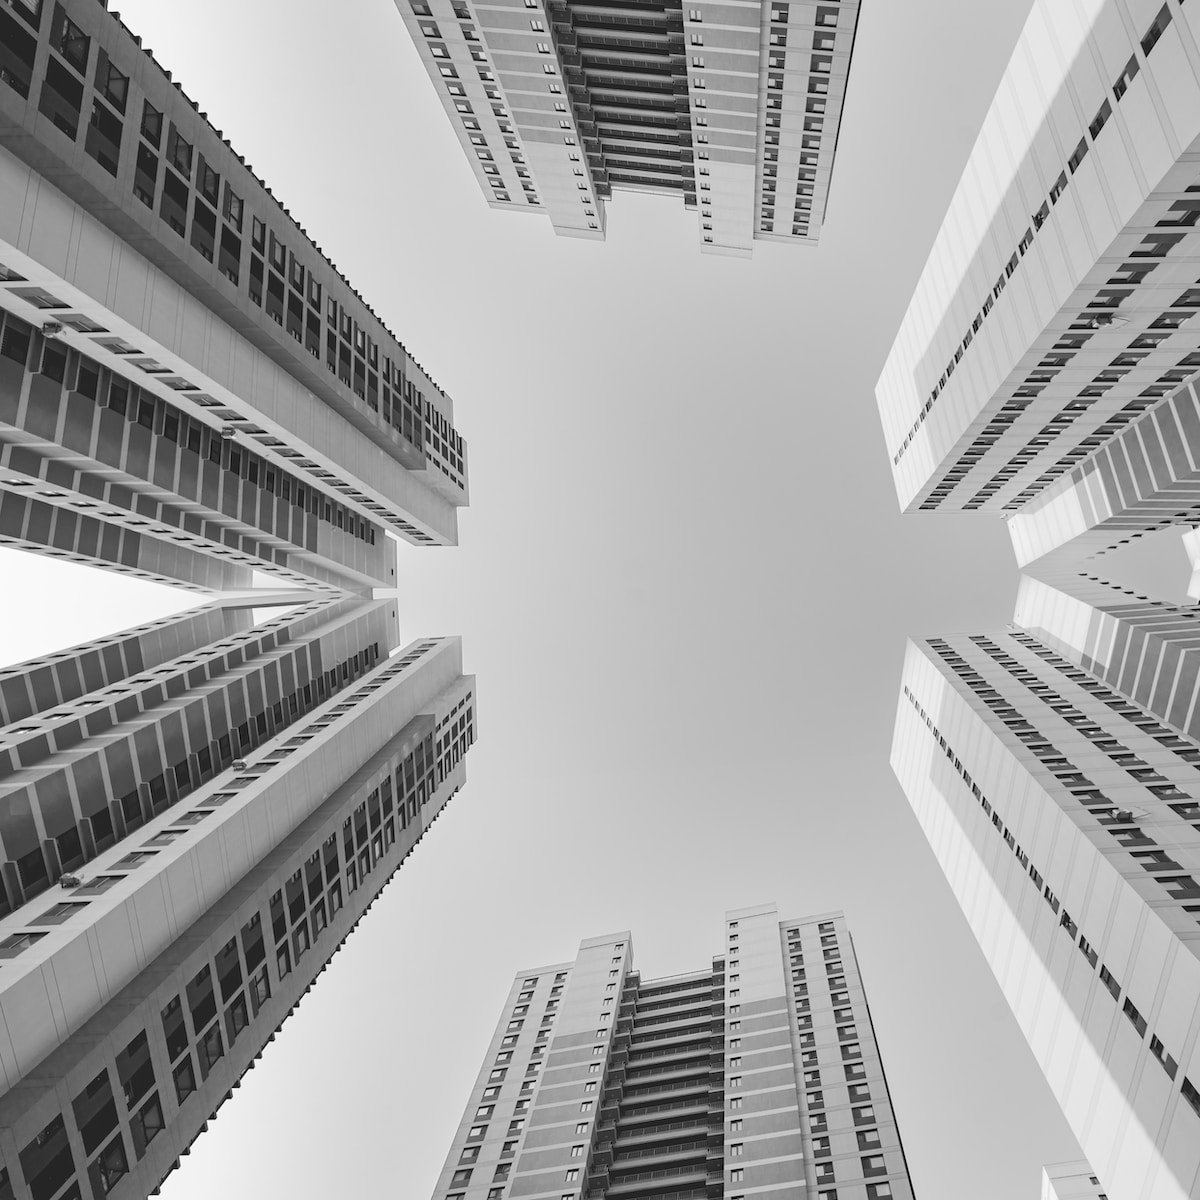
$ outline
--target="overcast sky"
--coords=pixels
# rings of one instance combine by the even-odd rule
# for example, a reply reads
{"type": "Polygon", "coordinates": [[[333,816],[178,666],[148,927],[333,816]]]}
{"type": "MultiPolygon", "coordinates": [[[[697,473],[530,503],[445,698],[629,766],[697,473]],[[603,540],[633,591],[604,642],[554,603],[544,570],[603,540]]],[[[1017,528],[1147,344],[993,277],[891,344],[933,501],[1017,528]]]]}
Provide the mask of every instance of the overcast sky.
{"type": "MultiPolygon", "coordinates": [[[[546,218],[489,212],[391,0],[120,0],[121,14],[451,395],[469,448],[472,498],[457,549],[403,549],[400,588],[403,638],[461,632],[468,669],[479,675],[478,742],[468,758],[468,782],[164,1190],[165,1200],[252,1196],[429,1198],[514,972],[572,956],[581,938],[628,927],[645,976],[700,968],[719,950],[724,910],[775,899],[785,917],[844,907],[850,921],[917,1195],[923,1200],[1011,1200],[1036,1196],[1041,1163],[1077,1157],[1077,1149],[887,764],[906,635],[995,629],[1010,620],[1018,572],[999,520],[899,516],[874,408],[873,386],[1029,3],[865,0],[821,247],[757,245],[752,262],[700,256],[695,218],[674,198],[616,194],[604,245],[555,238],[546,218]]],[[[193,604],[195,597],[7,552],[0,561],[0,660],[11,661],[193,604]]]]}

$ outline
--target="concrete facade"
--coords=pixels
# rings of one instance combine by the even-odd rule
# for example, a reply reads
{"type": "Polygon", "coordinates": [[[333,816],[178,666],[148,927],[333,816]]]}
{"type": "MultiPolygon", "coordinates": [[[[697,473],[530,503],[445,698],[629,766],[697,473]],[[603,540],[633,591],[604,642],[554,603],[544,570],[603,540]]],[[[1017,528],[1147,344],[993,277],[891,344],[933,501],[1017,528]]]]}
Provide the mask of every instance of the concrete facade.
{"type": "Polygon", "coordinates": [[[898,496],[905,511],[984,511],[1004,516],[1023,577],[1011,626],[991,634],[923,639],[908,646],[892,763],[964,913],[1094,1171],[1045,1185],[1120,1200],[1168,1200],[1200,1196],[1200,883],[1200,647],[1193,604],[1152,596],[1114,579],[1105,556],[1175,525],[1189,534],[1199,506],[1200,408],[1191,379],[1200,368],[1200,344],[1191,325],[1200,274],[1200,13],[1176,0],[1100,0],[1092,5],[1037,0],[1004,75],[878,382],[877,399],[898,496]]]}
{"type": "Polygon", "coordinates": [[[818,1196],[822,1200],[910,1200],[913,1195],[849,932],[840,912],[783,922],[772,904],[727,913],[723,948],[707,969],[665,979],[643,980],[635,966],[628,932],[585,940],[574,960],[518,972],[432,1200],[617,1200],[795,1198],[818,1196]]]}
{"type": "Polygon", "coordinates": [[[1087,1162],[1048,1165],[1043,1171],[1041,1200],[1108,1200],[1098,1179],[1087,1162]]]}
{"type": "Polygon", "coordinates": [[[1180,1200],[1200,1196],[1200,819],[1196,803],[1200,747],[1028,633],[1014,628],[990,634],[929,639],[909,645],[892,753],[892,765],[993,972],[1080,1144],[1111,1200],[1180,1200]]]}
{"type": "Polygon", "coordinates": [[[476,737],[475,691],[456,638],[427,638],[399,648],[396,541],[451,546],[467,495],[465,451],[449,400],[119,19],[93,0],[0,5],[0,544],[192,590],[197,608],[0,670],[0,1200],[133,1200],[155,1192],[466,777],[464,756],[476,737]]]}
{"type": "Polygon", "coordinates": [[[570,0],[509,0],[497,5],[464,0],[396,0],[399,9],[491,208],[546,214],[557,234],[603,241],[607,201],[620,189],[676,194],[699,215],[698,234],[703,252],[749,256],[755,240],[816,243],[824,220],[858,15],[858,0],[723,0],[690,8],[674,0],[601,5],[570,0]]]}
{"type": "Polygon", "coordinates": [[[1106,0],[1093,5],[1038,0],[989,111],[879,379],[876,395],[899,500],[905,511],[1017,511],[1200,368],[1194,336],[1187,331],[1200,264],[1199,201],[1193,187],[1200,178],[1200,14],[1174,0],[1106,0]]]}
{"type": "Polygon", "coordinates": [[[118,19],[87,0],[58,5],[39,2],[0,11],[0,306],[38,327],[50,321],[67,343],[204,422],[233,428],[257,453],[278,459],[407,540],[422,544],[454,544],[456,508],[466,503],[465,446],[453,426],[453,404],[380,321],[275,197],[118,19]]]}

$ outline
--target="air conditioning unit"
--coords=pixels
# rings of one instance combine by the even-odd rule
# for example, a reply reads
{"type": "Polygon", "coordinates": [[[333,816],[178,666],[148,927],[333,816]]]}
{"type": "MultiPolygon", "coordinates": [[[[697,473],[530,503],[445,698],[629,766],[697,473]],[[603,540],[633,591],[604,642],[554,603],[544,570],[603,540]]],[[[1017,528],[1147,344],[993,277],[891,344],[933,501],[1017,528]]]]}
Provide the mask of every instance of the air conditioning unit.
{"type": "Polygon", "coordinates": [[[63,888],[76,887],[81,886],[83,881],[80,876],[72,873],[63,873],[60,877],[59,883],[63,888]]]}
{"type": "Polygon", "coordinates": [[[223,425],[220,430],[220,435],[223,440],[232,440],[235,438],[237,431],[235,427],[230,425],[223,425]]]}
{"type": "Polygon", "coordinates": [[[234,759],[232,763],[232,768],[238,770],[245,770],[248,764],[244,759],[234,759]]]}
{"type": "Polygon", "coordinates": [[[48,339],[54,339],[62,334],[64,327],[62,323],[56,320],[51,319],[46,321],[42,324],[41,331],[44,337],[48,339]]]}

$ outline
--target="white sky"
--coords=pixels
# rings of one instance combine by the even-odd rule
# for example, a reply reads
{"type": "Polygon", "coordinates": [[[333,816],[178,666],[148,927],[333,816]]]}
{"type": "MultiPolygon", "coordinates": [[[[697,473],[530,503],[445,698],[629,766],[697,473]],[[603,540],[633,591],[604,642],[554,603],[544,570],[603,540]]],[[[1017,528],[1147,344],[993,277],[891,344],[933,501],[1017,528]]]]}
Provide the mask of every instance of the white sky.
{"type": "MultiPolygon", "coordinates": [[[[1040,1166],[1079,1153],[887,765],[905,635],[998,628],[1010,620],[1017,576],[1002,524],[985,518],[899,517],[871,390],[1029,3],[867,0],[860,25],[824,238],[819,249],[759,244],[752,262],[700,257],[695,220],[677,200],[617,193],[604,246],[555,238],[544,218],[488,211],[390,0],[120,1],[122,16],[453,397],[470,453],[472,507],[462,515],[460,549],[402,551],[400,593],[403,638],[462,632],[468,669],[479,674],[479,734],[465,786],[164,1190],[164,1200],[208,1200],[213,1196],[428,1198],[515,971],[572,956],[580,938],[629,927],[641,970],[653,976],[700,967],[718,950],[724,909],[775,899],[785,917],[844,907],[851,924],[916,1190],[923,1200],[1010,1200],[1037,1195],[1040,1166]]],[[[16,660],[192,604],[194,597],[8,552],[0,556],[0,662],[16,660]]]]}

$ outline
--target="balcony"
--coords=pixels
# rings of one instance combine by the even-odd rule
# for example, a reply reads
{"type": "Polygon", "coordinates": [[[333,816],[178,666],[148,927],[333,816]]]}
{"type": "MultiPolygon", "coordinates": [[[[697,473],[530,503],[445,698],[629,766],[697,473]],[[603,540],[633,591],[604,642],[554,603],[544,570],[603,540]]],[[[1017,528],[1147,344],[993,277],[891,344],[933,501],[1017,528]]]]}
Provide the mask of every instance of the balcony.
{"type": "Polygon", "coordinates": [[[624,1150],[618,1148],[614,1161],[614,1169],[622,1169],[625,1164],[638,1159],[649,1159],[662,1160],[664,1165],[680,1166],[684,1161],[708,1156],[706,1138],[669,1142],[624,1150]]]}
{"type": "Polygon", "coordinates": [[[617,1148],[641,1145],[652,1139],[661,1138],[668,1135],[705,1137],[710,1138],[715,1135],[719,1144],[723,1144],[723,1128],[710,1127],[707,1111],[692,1116],[671,1121],[653,1122],[642,1125],[627,1126],[617,1131],[617,1148]]]}
{"type": "Polygon", "coordinates": [[[669,1044],[659,1046],[643,1047],[639,1041],[633,1045],[628,1066],[631,1070],[654,1065],[661,1065],[663,1061],[687,1055],[699,1058],[711,1053],[723,1052],[723,1039],[713,1037],[710,1032],[705,1031],[699,1035],[694,1034],[681,1036],[679,1040],[669,1044]]]}
{"type": "Polygon", "coordinates": [[[712,1089],[708,1077],[700,1077],[667,1082],[656,1082],[643,1087],[627,1086],[622,1098],[622,1104],[654,1103],[661,1096],[665,1097],[672,1093],[681,1092],[695,1092],[707,1097],[712,1089]]]}
{"type": "Polygon", "coordinates": [[[698,1164],[625,1174],[612,1179],[604,1193],[607,1200],[620,1196],[635,1196],[640,1193],[660,1190],[661,1181],[668,1180],[684,1185],[708,1185],[710,1174],[703,1164],[698,1164]]]}

